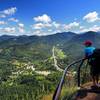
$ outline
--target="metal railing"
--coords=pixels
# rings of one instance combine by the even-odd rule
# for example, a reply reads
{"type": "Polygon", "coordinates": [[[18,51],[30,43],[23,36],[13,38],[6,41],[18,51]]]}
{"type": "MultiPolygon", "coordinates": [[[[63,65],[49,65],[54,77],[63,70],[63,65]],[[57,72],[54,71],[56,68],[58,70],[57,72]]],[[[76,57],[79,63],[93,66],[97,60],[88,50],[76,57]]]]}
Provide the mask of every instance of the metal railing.
{"type": "Polygon", "coordinates": [[[64,71],[61,79],[54,93],[52,100],[59,100],[59,99],[61,92],[64,82],[66,74],[67,74],[69,69],[71,66],[76,64],[77,63],[81,62],[78,68],[77,75],[78,80],[78,84],[77,84],[79,88],[80,84],[80,71],[81,67],[86,59],[82,58],[84,59],[80,59],[73,62],[66,67],[64,71]]]}

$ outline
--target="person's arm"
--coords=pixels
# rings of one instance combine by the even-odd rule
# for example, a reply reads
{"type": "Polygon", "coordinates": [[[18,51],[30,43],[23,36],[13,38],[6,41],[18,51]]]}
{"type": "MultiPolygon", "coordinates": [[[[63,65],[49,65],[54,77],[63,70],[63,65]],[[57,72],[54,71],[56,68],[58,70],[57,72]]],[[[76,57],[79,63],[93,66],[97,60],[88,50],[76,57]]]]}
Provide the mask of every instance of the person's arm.
{"type": "Polygon", "coordinates": [[[85,49],[84,52],[85,53],[84,58],[87,59],[88,59],[89,56],[87,55],[89,54],[87,49],[85,49]]]}
{"type": "Polygon", "coordinates": [[[85,57],[83,58],[87,59],[88,57],[88,53],[85,53],[85,57]]]}

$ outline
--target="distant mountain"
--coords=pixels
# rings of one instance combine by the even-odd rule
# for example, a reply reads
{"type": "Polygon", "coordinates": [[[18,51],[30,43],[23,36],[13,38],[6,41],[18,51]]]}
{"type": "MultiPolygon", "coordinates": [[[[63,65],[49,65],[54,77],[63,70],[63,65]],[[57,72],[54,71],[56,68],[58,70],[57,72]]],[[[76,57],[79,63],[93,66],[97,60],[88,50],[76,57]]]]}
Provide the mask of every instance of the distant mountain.
{"type": "Polygon", "coordinates": [[[62,33],[58,33],[53,35],[43,36],[9,36],[5,35],[0,37],[0,39],[1,45],[5,45],[7,43],[7,45],[12,45],[19,44],[17,45],[31,44],[42,44],[40,43],[45,44],[53,45],[60,44],[61,44],[69,40],[74,36],[77,34],[70,32],[64,32],[62,33]],[[5,44],[3,44],[4,42],[5,44]]]}
{"type": "MultiPolygon", "coordinates": [[[[6,51],[6,48],[10,50],[9,51],[11,54],[12,56],[12,53],[18,56],[20,56],[20,55],[24,57],[24,56],[28,56],[28,57],[30,56],[34,58],[35,56],[39,55],[41,55],[41,58],[44,57],[51,55],[51,51],[53,46],[56,45],[54,46],[59,46],[59,48],[62,48],[66,54],[68,54],[74,58],[82,56],[84,54],[83,52],[84,48],[83,43],[85,40],[92,40],[94,45],[94,46],[99,47],[100,45],[100,32],[96,32],[91,31],[84,33],[80,34],[76,34],[72,32],[64,32],[51,35],[45,36],[25,36],[27,35],[19,36],[8,36],[6,35],[0,36],[0,48],[3,49],[3,47],[6,51]],[[34,56],[32,56],[33,54],[34,56]]],[[[5,54],[4,51],[3,54],[5,54]]]]}
{"type": "Polygon", "coordinates": [[[85,40],[91,40],[95,46],[98,46],[100,45],[100,35],[98,32],[88,31],[90,32],[82,33],[84,34],[79,34],[73,37],[69,42],[72,42],[70,43],[74,42],[78,44],[82,44],[85,40]],[[99,45],[98,45],[98,44],[99,44],[99,45]]]}
{"type": "Polygon", "coordinates": [[[12,39],[16,37],[16,36],[7,35],[3,35],[1,36],[0,37],[0,42],[3,41],[10,39],[12,39]]]}
{"type": "Polygon", "coordinates": [[[94,46],[98,48],[100,47],[100,34],[97,32],[90,31],[82,34],[78,34],[76,35],[71,39],[67,42],[65,43],[63,48],[65,52],[69,52],[72,56],[74,56],[75,59],[78,55],[80,58],[80,54],[82,57],[84,53],[84,47],[83,42],[86,40],[91,40],[92,41],[94,46]]]}

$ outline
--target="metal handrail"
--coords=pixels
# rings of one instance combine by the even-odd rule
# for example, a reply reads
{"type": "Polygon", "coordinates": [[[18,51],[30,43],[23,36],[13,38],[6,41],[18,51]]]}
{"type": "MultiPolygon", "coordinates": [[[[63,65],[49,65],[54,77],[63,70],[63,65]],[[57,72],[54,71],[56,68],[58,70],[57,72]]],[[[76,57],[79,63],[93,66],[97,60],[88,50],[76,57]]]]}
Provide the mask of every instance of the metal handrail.
{"type": "Polygon", "coordinates": [[[84,62],[84,60],[87,60],[83,58],[84,59],[80,59],[78,60],[73,62],[66,67],[64,71],[61,79],[54,93],[52,100],[58,100],[60,96],[63,84],[64,84],[64,80],[69,68],[73,65],[80,62],[82,63],[79,65],[78,72],[78,86],[80,86],[80,69],[82,65],[84,62]]]}

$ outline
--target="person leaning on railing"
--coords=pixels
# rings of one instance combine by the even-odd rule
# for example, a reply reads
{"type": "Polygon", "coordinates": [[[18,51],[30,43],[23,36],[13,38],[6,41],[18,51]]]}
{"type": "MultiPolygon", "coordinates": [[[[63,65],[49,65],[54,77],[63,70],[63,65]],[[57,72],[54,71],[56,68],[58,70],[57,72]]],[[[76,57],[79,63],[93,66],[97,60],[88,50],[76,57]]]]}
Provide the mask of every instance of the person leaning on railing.
{"type": "Polygon", "coordinates": [[[85,46],[85,58],[88,59],[88,62],[90,66],[90,74],[92,78],[93,86],[91,87],[97,87],[98,86],[99,74],[100,72],[97,65],[96,64],[94,58],[92,58],[92,55],[95,49],[96,48],[92,46],[92,41],[88,40],[83,43],[85,46]]]}

